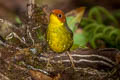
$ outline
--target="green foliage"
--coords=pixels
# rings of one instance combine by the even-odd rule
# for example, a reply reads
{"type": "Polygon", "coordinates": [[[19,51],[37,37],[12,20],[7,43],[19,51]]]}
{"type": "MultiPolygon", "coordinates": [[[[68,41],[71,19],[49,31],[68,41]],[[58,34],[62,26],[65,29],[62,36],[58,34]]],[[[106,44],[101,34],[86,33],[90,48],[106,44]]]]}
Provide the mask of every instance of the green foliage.
{"type": "Polygon", "coordinates": [[[99,40],[104,41],[104,45],[108,47],[112,47],[120,49],[120,29],[116,28],[119,26],[118,23],[118,22],[114,16],[108,12],[105,8],[97,6],[95,7],[94,7],[90,10],[88,14],[88,18],[83,18],[80,24],[83,28],[85,35],[86,33],[86,39],[87,37],[88,41],[93,48],[97,48],[98,47],[97,45],[97,41],[99,40]],[[109,25],[113,25],[113,26],[109,26],[109,25]],[[116,27],[113,27],[114,25],[116,27]],[[107,23],[106,21],[107,19],[107,23]]]}
{"type": "Polygon", "coordinates": [[[80,47],[85,48],[86,46],[87,40],[85,36],[82,32],[78,33],[75,32],[78,28],[76,25],[77,22],[80,22],[78,21],[77,20],[78,17],[69,16],[68,18],[67,16],[67,21],[68,25],[72,31],[73,33],[73,45],[71,49],[72,50],[73,50],[80,47]]]}
{"type": "Polygon", "coordinates": [[[72,16],[68,16],[70,17],[67,17],[67,21],[69,28],[73,31],[71,32],[75,32],[75,31],[77,28],[78,27],[74,25],[77,23],[76,19],[73,19],[76,17],[72,16]]]}
{"type": "Polygon", "coordinates": [[[120,19],[120,9],[117,10],[113,12],[113,16],[117,19],[120,19]]]}
{"type": "Polygon", "coordinates": [[[109,20],[109,23],[113,23],[117,28],[119,24],[118,23],[118,22],[115,17],[111,14],[110,15],[110,11],[109,13],[105,8],[98,6],[96,6],[94,7],[89,11],[88,15],[88,19],[92,19],[96,20],[97,23],[103,24],[105,20],[109,20]],[[94,19],[94,17],[95,17],[95,18],[94,19]]]}
{"type": "Polygon", "coordinates": [[[18,24],[22,24],[22,22],[18,16],[16,16],[16,23],[18,24]]]}
{"type": "Polygon", "coordinates": [[[74,34],[73,39],[74,39],[74,47],[73,48],[78,45],[78,47],[82,47],[82,48],[85,48],[86,47],[87,40],[85,36],[85,34],[82,33],[76,33],[76,34],[74,34]],[[79,44],[79,45],[78,44],[79,44]]]}

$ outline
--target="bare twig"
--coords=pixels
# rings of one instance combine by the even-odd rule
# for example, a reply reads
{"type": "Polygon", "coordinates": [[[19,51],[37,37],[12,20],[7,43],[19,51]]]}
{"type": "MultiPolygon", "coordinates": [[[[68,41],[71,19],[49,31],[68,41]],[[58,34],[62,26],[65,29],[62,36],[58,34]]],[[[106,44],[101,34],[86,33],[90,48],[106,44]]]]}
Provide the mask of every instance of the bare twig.
{"type": "Polygon", "coordinates": [[[8,77],[1,73],[0,74],[0,80],[10,80],[8,77]]]}
{"type": "Polygon", "coordinates": [[[29,26],[27,26],[27,31],[28,35],[32,41],[32,42],[34,46],[35,42],[33,38],[32,39],[32,35],[30,31],[29,26]]]}
{"type": "Polygon", "coordinates": [[[15,32],[11,32],[6,38],[6,40],[8,40],[14,37],[20,40],[23,44],[27,45],[26,41],[24,40],[26,39],[21,39],[15,32]]]}
{"type": "Polygon", "coordinates": [[[29,0],[28,5],[28,18],[31,18],[32,17],[33,9],[35,2],[34,0],[29,0]]]}
{"type": "Polygon", "coordinates": [[[75,64],[74,64],[72,56],[70,55],[68,51],[67,50],[67,55],[68,55],[72,64],[72,66],[75,70],[75,64]]]}

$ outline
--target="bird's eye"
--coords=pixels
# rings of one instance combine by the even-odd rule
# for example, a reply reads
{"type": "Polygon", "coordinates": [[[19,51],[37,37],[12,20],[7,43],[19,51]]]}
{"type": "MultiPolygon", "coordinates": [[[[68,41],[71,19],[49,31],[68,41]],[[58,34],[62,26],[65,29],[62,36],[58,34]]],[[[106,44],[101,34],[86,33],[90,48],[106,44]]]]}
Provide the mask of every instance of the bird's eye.
{"type": "Polygon", "coordinates": [[[62,15],[60,14],[57,15],[59,16],[57,17],[62,18],[62,15]]]}

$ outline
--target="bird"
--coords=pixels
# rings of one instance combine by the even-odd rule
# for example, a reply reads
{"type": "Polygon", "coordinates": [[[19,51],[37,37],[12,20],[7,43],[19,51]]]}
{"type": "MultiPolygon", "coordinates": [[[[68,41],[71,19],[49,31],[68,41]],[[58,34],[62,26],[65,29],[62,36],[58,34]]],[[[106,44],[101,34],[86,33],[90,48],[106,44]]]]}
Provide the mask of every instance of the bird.
{"type": "Polygon", "coordinates": [[[68,52],[72,46],[73,44],[73,34],[72,30],[68,27],[66,20],[66,18],[63,11],[58,9],[55,9],[51,11],[49,18],[49,22],[46,33],[47,35],[46,34],[47,38],[47,42],[51,50],[52,50],[57,53],[61,53],[67,51],[67,53],[69,57],[73,67],[74,67],[73,59],[68,52]]]}
{"type": "Polygon", "coordinates": [[[50,48],[55,52],[61,53],[62,52],[66,51],[70,49],[73,43],[73,33],[69,27],[68,26],[66,20],[66,16],[65,18],[64,12],[58,9],[53,9],[55,10],[52,10],[50,15],[49,22],[47,30],[47,41],[50,48]]]}

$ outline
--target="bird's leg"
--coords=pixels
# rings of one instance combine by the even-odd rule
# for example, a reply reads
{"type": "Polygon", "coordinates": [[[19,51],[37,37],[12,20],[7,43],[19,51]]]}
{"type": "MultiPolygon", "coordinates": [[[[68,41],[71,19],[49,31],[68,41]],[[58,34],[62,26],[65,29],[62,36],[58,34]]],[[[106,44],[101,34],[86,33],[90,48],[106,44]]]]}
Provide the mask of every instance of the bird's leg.
{"type": "Polygon", "coordinates": [[[75,69],[75,65],[73,61],[73,57],[70,55],[68,51],[67,50],[67,54],[69,58],[73,68],[75,69]]]}

